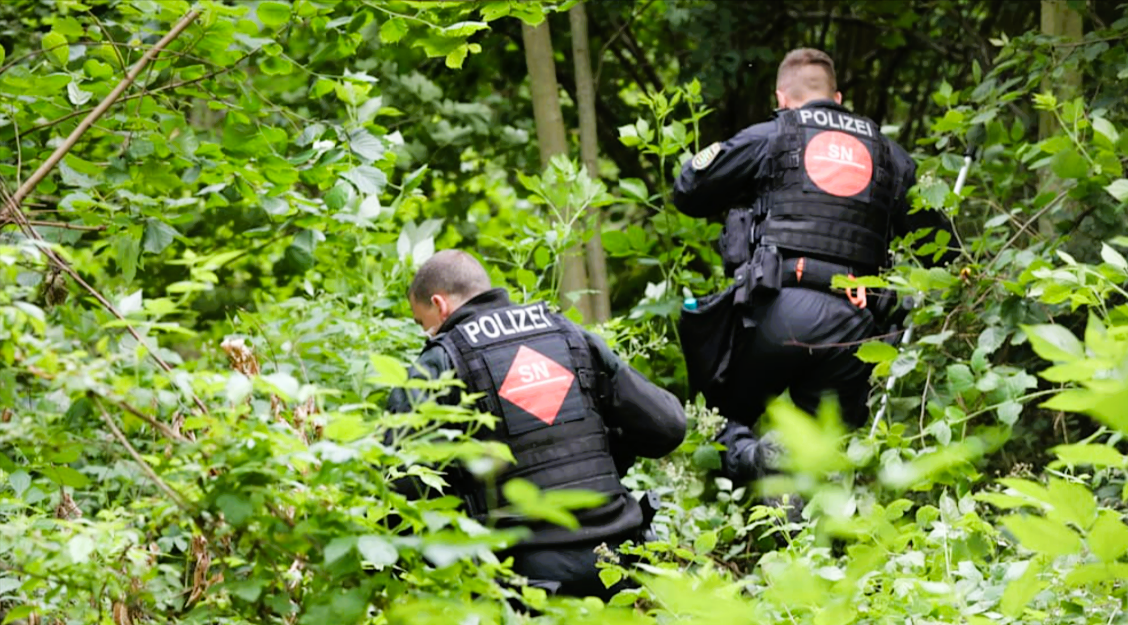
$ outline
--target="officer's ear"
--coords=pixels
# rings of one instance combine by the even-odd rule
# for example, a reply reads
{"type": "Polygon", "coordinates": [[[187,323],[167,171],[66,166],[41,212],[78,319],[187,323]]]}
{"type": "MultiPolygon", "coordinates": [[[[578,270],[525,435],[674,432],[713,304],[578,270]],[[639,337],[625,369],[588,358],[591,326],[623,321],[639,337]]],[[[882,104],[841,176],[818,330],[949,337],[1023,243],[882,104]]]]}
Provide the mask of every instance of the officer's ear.
{"type": "Polygon", "coordinates": [[[775,93],[777,100],[778,105],[777,109],[782,109],[787,108],[787,100],[785,92],[777,89],[775,93]]]}
{"type": "Polygon", "coordinates": [[[445,321],[453,311],[454,307],[452,301],[447,296],[437,293],[432,295],[431,300],[432,305],[436,307],[439,312],[441,320],[445,321]]]}
{"type": "Polygon", "coordinates": [[[840,91],[836,91],[835,94],[834,98],[837,104],[841,105],[842,103],[842,95],[840,91]]]}

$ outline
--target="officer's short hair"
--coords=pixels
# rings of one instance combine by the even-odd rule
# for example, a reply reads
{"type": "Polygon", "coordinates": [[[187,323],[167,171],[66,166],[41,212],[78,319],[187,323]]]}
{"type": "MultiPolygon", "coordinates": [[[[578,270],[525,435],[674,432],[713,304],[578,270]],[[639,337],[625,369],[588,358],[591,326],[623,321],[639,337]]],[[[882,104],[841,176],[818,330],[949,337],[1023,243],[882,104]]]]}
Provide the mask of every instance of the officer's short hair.
{"type": "Polygon", "coordinates": [[[810,95],[816,93],[834,94],[837,90],[836,75],[834,63],[830,56],[820,50],[809,48],[799,48],[788,53],[780,64],[777,74],[777,89],[784,91],[791,95],[810,95]],[[806,67],[814,67],[821,68],[824,72],[801,72],[806,67]],[[819,76],[824,73],[825,77],[819,76]]]}
{"type": "Polygon", "coordinates": [[[420,266],[408,290],[409,300],[419,303],[428,303],[433,295],[439,293],[454,297],[464,301],[490,289],[491,283],[488,275],[483,266],[471,254],[458,250],[443,250],[436,253],[420,266]]]}

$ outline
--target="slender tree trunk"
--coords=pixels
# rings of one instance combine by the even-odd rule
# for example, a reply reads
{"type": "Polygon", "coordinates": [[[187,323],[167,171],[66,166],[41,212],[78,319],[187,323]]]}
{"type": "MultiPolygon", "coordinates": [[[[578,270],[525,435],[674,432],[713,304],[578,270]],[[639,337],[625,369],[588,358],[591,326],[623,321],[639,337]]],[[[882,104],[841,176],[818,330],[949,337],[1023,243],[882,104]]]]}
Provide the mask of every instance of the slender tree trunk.
{"type": "MultiPolygon", "coordinates": [[[[598,143],[595,104],[595,87],[592,75],[588,31],[588,20],[584,3],[580,2],[569,11],[573,46],[573,55],[579,122],[582,161],[590,177],[596,180],[599,176],[598,161],[598,143]]],[[[592,306],[595,322],[607,321],[611,317],[606,259],[601,237],[602,227],[601,210],[593,207],[588,223],[594,230],[594,234],[586,243],[588,277],[592,291],[592,306]]]]}
{"type": "MultiPolygon", "coordinates": [[[[531,87],[537,138],[542,168],[547,168],[552,157],[558,154],[568,155],[568,145],[558,93],[558,89],[549,24],[546,18],[540,25],[533,27],[522,22],[522,33],[531,87]]],[[[569,309],[569,293],[578,293],[573,303],[586,323],[594,317],[589,297],[585,292],[589,289],[582,245],[575,245],[565,250],[560,260],[562,273],[559,291],[561,308],[569,309]]],[[[572,207],[561,207],[565,212],[564,219],[570,219],[572,207]]]]}
{"type": "MultiPolygon", "coordinates": [[[[1075,41],[1080,40],[1083,35],[1081,14],[1069,8],[1066,0],[1041,0],[1041,29],[1043,34],[1053,36],[1063,36],[1075,41]]],[[[1060,103],[1076,97],[1080,93],[1081,83],[1080,71],[1069,71],[1058,80],[1047,78],[1043,82],[1042,90],[1052,92],[1060,103]]],[[[1039,138],[1043,140],[1059,132],[1060,128],[1052,112],[1041,111],[1039,117],[1039,138]]],[[[1047,168],[1042,170],[1043,191],[1060,192],[1062,185],[1047,168]]],[[[1040,232],[1048,238],[1056,235],[1053,218],[1048,215],[1041,219],[1038,225],[1040,232]]],[[[1072,213],[1074,208],[1067,201],[1061,206],[1066,214],[1072,213]]]]}

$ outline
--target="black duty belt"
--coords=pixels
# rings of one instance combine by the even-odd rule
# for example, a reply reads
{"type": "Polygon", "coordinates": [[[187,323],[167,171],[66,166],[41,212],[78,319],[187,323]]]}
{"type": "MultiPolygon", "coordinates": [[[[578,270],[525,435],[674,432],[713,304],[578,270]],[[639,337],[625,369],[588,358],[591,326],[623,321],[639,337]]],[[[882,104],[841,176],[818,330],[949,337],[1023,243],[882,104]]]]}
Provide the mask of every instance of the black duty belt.
{"type": "Polygon", "coordinates": [[[836,290],[832,286],[833,276],[840,275],[853,278],[853,270],[849,267],[817,259],[805,257],[785,259],[782,264],[781,275],[781,287],[803,287],[843,295],[859,308],[866,308],[867,303],[866,287],[846,288],[844,293],[836,290]]]}

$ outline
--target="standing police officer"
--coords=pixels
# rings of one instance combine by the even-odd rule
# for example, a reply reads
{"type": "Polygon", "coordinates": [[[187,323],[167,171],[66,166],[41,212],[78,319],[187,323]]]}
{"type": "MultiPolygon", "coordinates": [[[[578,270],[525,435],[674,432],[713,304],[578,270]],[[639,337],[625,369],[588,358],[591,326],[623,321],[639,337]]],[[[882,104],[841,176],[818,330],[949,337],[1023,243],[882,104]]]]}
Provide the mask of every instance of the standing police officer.
{"type": "MultiPolygon", "coordinates": [[[[674,451],[684,439],[687,419],[681,403],[670,393],[658,387],[618,358],[601,339],[537,302],[517,306],[503,288],[494,288],[479,261],[463,251],[441,250],[419,268],[408,293],[415,320],[430,337],[412,375],[433,378],[452,368],[470,393],[484,393],[477,409],[499,416],[498,429],[480,435],[508,444],[517,463],[502,472],[491,491],[464,470],[447,477],[464,501],[468,513],[484,520],[496,506],[505,504],[501,489],[510,478],[524,478],[543,490],[576,489],[596,491],[608,497],[602,506],[573,512],[582,527],[574,531],[545,522],[506,520],[497,525],[524,523],[533,530],[532,537],[506,554],[514,556],[514,572],[531,580],[559,583],[557,593],[608,598],[620,588],[605,589],[597,574],[595,548],[604,542],[612,549],[625,540],[638,539],[648,524],[643,508],[619,481],[638,456],[657,459],[674,451]]],[[[430,398],[398,389],[389,397],[389,411],[408,412],[413,404],[430,398]]],[[[458,388],[434,400],[444,404],[458,404],[458,388]]]]}
{"type": "MultiPolygon", "coordinates": [[[[842,107],[832,59],[820,50],[798,49],[788,53],[778,68],[776,91],[779,107],[771,120],[748,127],[725,142],[711,144],[684,164],[673,193],[674,206],[691,217],[707,217],[728,211],[720,244],[726,275],[735,279],[733,285],[698,311],[683,313],[683,342],[692,382],[729,422],[717,440],[727,447],[722,471],[732,479],[746,480],[761,477],[772,446],[758,443],[751,431],[769,399],[788,389],[795,404],[813,415],[825,394],[837,396],[844,421],[857,428],[867,421],[870,366],[854,357],[858,343],[879,334],[888,299],[869,296],[864,288],[844,291],[830,288],[832,275],[857,276],[874,275],[887,265],[890,240],[924,227],[953,232],[945,215],[926,209],[911,215],[907,193],[915,183],[916,164],[902,147],[882,135],[877,124],[842,107]],[[717,334],[720,327],[729,327],[731,333],[717,334]]],[[[941,263],[951,260],[957,252],[948,251],[941,263]]]]}

